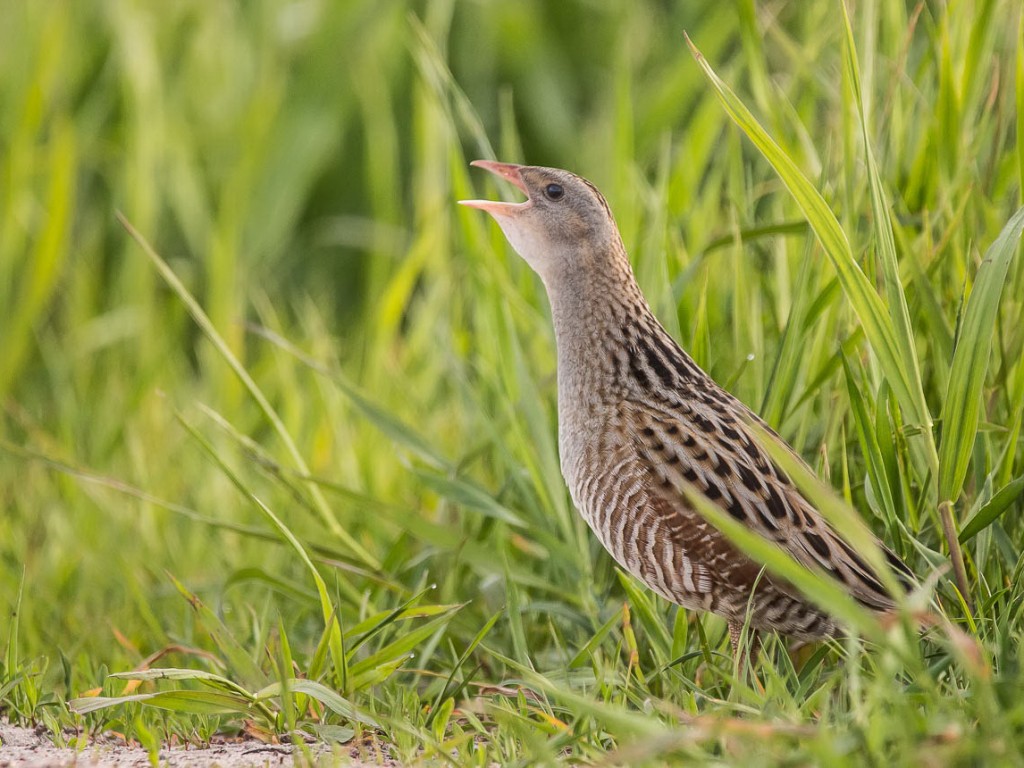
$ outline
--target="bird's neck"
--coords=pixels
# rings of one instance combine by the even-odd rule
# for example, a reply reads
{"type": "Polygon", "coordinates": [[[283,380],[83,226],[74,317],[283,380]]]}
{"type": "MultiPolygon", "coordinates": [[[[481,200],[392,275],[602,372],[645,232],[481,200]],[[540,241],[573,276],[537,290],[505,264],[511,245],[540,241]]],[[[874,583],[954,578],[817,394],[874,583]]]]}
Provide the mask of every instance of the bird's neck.
{"type": "Polygon", "coordinates": [[[633,329],[640,325],[657,324],[640,290],[624,252],[619,244],[619,251],[596,258],[589,268],[576,269],[547,285],[555,331],[558,354],[559,409],[567,402],[589,402],[615,396],[621,385],[618,374],[619,364],[633,329]]]}

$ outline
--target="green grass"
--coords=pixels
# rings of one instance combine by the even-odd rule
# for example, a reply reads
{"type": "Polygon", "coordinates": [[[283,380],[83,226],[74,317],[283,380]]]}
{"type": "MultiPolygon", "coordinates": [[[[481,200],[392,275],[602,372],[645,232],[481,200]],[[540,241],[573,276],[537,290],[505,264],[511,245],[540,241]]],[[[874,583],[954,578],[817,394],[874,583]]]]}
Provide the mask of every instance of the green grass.
{"type": "Polygon", "coordinates": [[[0,611],[0,711],[11,720],[93,733],[114,729],[152,749],[172,737],[202,743],[218,731],[309,732],[349,744],[373,734],[403,760],[470,765],[545,763],[917,765],[1024,762],[1023,578],[1024,267],[1020,254],[1024,154],[1024,21],[1015,1],[904,4],[879,0],[839,3],[592,3],[184,2],[4,3],[0,14],[0,611]],[[486,217],[453,201],[503,193],[467,165],[479,156],[569,167],[596,182],[615,210],[641,284],[665,325],[717,380],[764,415],[835,490],[798,478],[853,541],[864,522],[906,558],[925,584],[906,607],[936,620],[922,638],[908,622],[885,628],[772,550],[736,539],[834,607],[864,636],[811,648],[795,661],[769,638],[754,687],[730,660],[723,622],[670,607],[618,571],[573,510],[557,466],[553,337],[542,287],[486,217]],[[962,571],[947,565],[962,547],[962,571]]]}

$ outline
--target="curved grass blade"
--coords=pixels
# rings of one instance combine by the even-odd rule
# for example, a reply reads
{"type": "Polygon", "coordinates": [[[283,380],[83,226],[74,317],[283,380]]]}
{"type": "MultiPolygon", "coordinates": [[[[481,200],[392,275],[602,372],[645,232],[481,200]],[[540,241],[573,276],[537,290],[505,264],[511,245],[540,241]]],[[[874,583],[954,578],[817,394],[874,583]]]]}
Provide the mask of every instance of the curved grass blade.
{"type": "Polygon", "coordinates": [[[264,569],[256,566],[251,566],[238,569],[231,574],[225,582],[223,588],[225,593],[235,586],[245,585],[255,582],[262,585],[279,594],[288,598],[290,602],[300,604],[317,605],[317,595],[313,592],[296,583],[268,572],[264,569]]]}
{"type": "Polygon", "coordinates": [[[775,543],[753,532],[745,525],[733,519],[701,494],[699,490],[687,482],[682,490],[696,511],[713,526],[723,532],[730,541],[757,563],[765,565],[771,573],[783,578],[795,587],[812,602],[861,634],[879,642],[883,641],[884,635],[878,623],[867,610],[858,604],[840,584],[821,571],[813,571],[799,563],[775,543]]]}
{"type": "Polygon", "coordinates": [[[502,504],[489,493],[470,480],[464,480],[452,477],[446,477],[436,473],[413,469],[413,473],[421,483],[449,501],[466,509],[475,511],[487,517],[502,521],[512,526],[522,528],[527,526],[520,516],[502,504]]]}
{"type": "Polygon", "coordinates": [[[310,558],[304,546],[285,524],[268,506],[249,490],[225,460],[195,427],[179,415],[179,421],[221,469],[236,488],[258,508],[285,542],[289,544],[302,561],[312,578],[318,595],[325,626],[330,632],[330,641],[329,646],[335,666],[335,673],[339,686],[343,682],[345,675],[345,664],[340,627],[333,621],[336,610],[330,598],[325,582],[310,558]]]}
{"type": "Polygon", "coordinates": [[[772,165],[802,211],[834,267],[843,289],[860,322],[884,373],[911,423],[930,433],[931,420],[919,378],[915,379],[914,370],[903,363],[913,354],[895,331],[891,317],[880,297],[856,261],[849,242],[833,211],[792,159],[769,135],[742,102],[718,76],[687,36],[688,45],[729,115],[772,165]]]}
{"type": "MultiPolygon", "coordinates": [[[[297,468],[305,475],[311,474],[309,468],[280,417],[269,401],[221,336],[203,309],[169,266],[142,235],[133,226],[124,215],[118,212],[118,220],[154,265],[161,277],[185,305],[193,319],[252,396],[291,456],[297,468]]],[[[330,531],[367,565],[374,569],[379,569],[380,562],[346,531],[337,520],[318,486],[310,484],[309,488],[318,512],[330,531]]]]}
{"type": "Polygon", "coordinates": [[[233,714],[251,715],[257,707],[256,702],[243,696],[217,691],[173,690],[117,697],[87,697],[74,699],[68,702],[68,707],[78,714],[84,714],[127,703],[140,703],[176,712],[204,715],[233,714]]]}
{"type": "MultiPolygon", "coordinates": [[[[432,619],[413,629],[406,631],[395,640],[368,655],[367,657],[349,665],[349,673],[352,678],[372,672],[377,668],[389,668],[393,665],[398,665],[406,663],[415,647],[437,630],[450,622],[454,615],[462,606],[457,606],[449,612],[432,619]]],[[[352,690],[359,687],[355,683],[351,683],[352,690]]]]}
{"type": "Polygon", "coordinates": [[[426,617],[434,617],[449,611],[461,608],[466,604],[417,606],[418,601],[425,595],[437,588],[435,584],[430,584],[419,591],[404,603],[391,611],[380,613],[361,622],[347,632],[347,637],[352,641],[346,651],[346,656],[351,659],[356,651],[369,640],[397,621],[409,618],[426,617]]]}
{"type": "Polygon", "coordinates": [[[986,253],[978,269],[973,288],[967,300],[959,335],[956,341],[950,375],[942,411],[942,436],[939,455],[939,492],[941,501],[955,502],[959,498],[975,442],[981,415],[981,392],[987,372],[1001,294],[1012,258],[1017,251],[1024,226],[1024,207],[1021,207],[1010,219],[986,253]]]}
{"type": "MultiPolygon", "coordinates": [[[[380,728],[380,724],[372,717],[364,713],[347,699],[335,691],[313,680],[297,678],[292,678],[287,681],[287,687],[290,692],[304,694],[324,704],[327,708],[351,721],[358,722],[374,728],[380,728]]],[[[272,698],[281,694],[283,687],[281,682],[274,682],[254,694],[257,701],[262,701],[272,698]]]]}
{"type": "MultiPolygon", "coordinates": [[[[205,629],[209,632],[218,648],[225,657],[233,673],[248,683],[254,685],[263,685],[267,679],[260,667],[251,657],[248,651],[243,647],[215,613],[197,596],[172,575],[168,576],[179,593],[187,600],[205,629]]],[[[145,679],[145,675],[166,672],[168,670],[151,670],[138,672],[118,673],[145,679]]],[[[197,679],[203,679],[208,673],[193,671],[192,676],[197,679]]]]}
{"type": "Polygon", "coordinates": [[[379,612],[361,622],[347,631],[348,638],[354,638],[354,642],[361,645],[383,629],[396,622],[419,618],[432,618],[452,610],[463,607],[466,603],[418,605],[412,605],[428,590],[424,590],[413,599],[396,610],[379,612]]]}
{"type": "MultiPolygon", "coordinates": [[[[899,599],[903,591],[880,547],[878,542],[857,511],[835,495],[834,491],[819,479],[785,443],[752,420],[748,420],[747,425],[754,433],[760,445],[789,477],[801,492],[819,511],[826,520],[835,530],[869,565],[889,594],[899,599]]],[[[854,604],[859,610],[861,605],[854,604]]]]}
{"type": "Polygon", "coordinates": [[[971,518],[966,522],[958,537],[961,544],[964,544],[994,523],[1024,492],[1024,474],[1010,482],[1002,488],[971,518]]]}
{"type": "Polygon", "coordinates": [[[461,670],[471,654],[489,633],[504,612],[498,610],[482,627],[457,660],[436,699],[425,724],[429,727],[433,721],[443,702],[447,699],[454,704],[454,699],[465,686],[467,681],[472,677],[472,673],[466,677],[464,681],[452,690],[452,686],[456,673],[461,670]]]}
{"type": "MultiPolygon", "coordinates": [[[[429,441],[409,425],[377,404],[367,395],[337,370],[316,359],[276,332],[264,326],[249,325],[248,330],[257,336],[271,343],[335,385],[372,424],[391,440],[416,454],[427,463],[437,468],[450,468],[451,463],[431,445],[429,441]]],[[[302,474],[309,476],[308,470],[303,470],[302,474]]]]}
{"type": "MultiPolygon", "coordinates": [[[[856,104],[862,134],[867,172],[869,181],[875,246],[882,269],[883,281],[894,333],[914,396],[919,395],[924,404],[920,369],[908,307],[899,272],[894,235],[889,213],[889,204],[872,150],[866,110],[860,82],[859,65],[845,0],[839,3],[843,10],[845,37],[845,61],[856,104]]],[[[918,425],[929,427],[925,433],[926,463],[934,471],[938,464],[934,436],[931,427],[930,413],[923,407],[929,420],[918,425]]]]}
{"type": "Polygon", "coordinates": [[[613,613],[609,619],[599,628],[593,634],[580,648],[568,664],[568,668],[573,669],[584,665],[596,651],[610,632],[621,623],[621,616],[617,613],[613,613]]]}
{"type": "Polygon", "coordinates": [[[161,680],[196,680],[208,685],[220,688],[230,692],[245,696],[251,695],[244,688],[225,676],[203,670],[167,667],[163,668],[142,669],[132,671],[108,674],[109,678],[128,680],[148,681],[161,680]]]}

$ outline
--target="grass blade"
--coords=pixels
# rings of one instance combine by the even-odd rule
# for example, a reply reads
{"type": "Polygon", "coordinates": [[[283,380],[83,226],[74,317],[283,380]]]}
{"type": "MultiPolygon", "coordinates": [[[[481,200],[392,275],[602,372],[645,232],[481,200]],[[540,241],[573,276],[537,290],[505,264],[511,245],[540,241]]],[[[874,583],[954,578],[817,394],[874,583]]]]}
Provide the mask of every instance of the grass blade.
{"type": "Polygon", "coordinates": [[[774,141],[737,96],[717,75],[700,52],[687,37],[691,50],[729,115],[773,166],[799,206],[834,267],[844,291],[859,319],[873,350],[903,409],[907,412],[911,423],[930,434],[931,420],[920,381],[904,363],[907,353],[895,331],[892,320],[883,303],[855,259],[849,242],[836,217],[826,202],[788,154],[774,141]]]}
{"type": "Polygon", "coordinates": [[[257,704],[252,700],[239,695],[216,691],[173,690],[116,697],[86,697],[73,699],[68,702],[68,708],[79,714],[86,714],[110,707],[128,703],[141,703],[151,706],[176,712],[205,715],[234,714],[253,715],[257,704]]]}
{"type": "Polygon", "coordinates": [[[1024,475],[1011,481],[997,492],[993,496],[975,515],[966,522],[958,536],[960,543],[964,544],[997,521],[1000,516],[1024,493],[1024,475]]]}
{"type": "MultiPolygon", "coordinates": [[[[119,211],[118,220],[151,261],[163,279],[185,305],[193,319],[252,396],[286,448],[299,471],[305,476],[311,473],[302,455],[280,417],[260,388],[231,350],[200,305],[168,265],[149,243],[119,211]]],[[[333,534],[367,565],[374,569],[379,568],[379,561],[351,536],[338,522],[318,486],[310,484],[309,489],[323,521],[333,534]]]]}
{"type": "MultiPolygon", "coordinates": [[[[364,713],[347,699],[329,688],[312,680],[297,678],[292,678],[287,681],[288,690],[294,693],[303,694],[315,699],[336,713],[341,715],[351,721],[358,722],[373,728],[379,728],[380,724],[372,717],[364,713]]],[[[255,699],[261,701],[280,695],[282,691],[282,682],[275,682],[255,693],[255,699]]]]}
{"type": "MultiPolygon", "coordinates": [[[[859,69],[853,35],[845,0],[841,0],[845,34],[845,63],[855,99],[861,130],[870,189],[874,241],[882,268],[883,283],[898,349],[913,395],[920,398],[920,403],[928,420],[918,426],[930,426],[930,416],[925,405],[920,370],[907,302],[900,277],[893,231],[889,213],[889,205],[874,156],[868,124],[868,117],[860,81],[859,69]]],[[[926,464],[934,470],[937,465],[934,435],[930,428],[925,433],[926,464]]]]}
{"type": "Polygon", "coordinates": [[[1010,219],[986,253],[978,269],[973,288],[967,300],[960,331],[954,351],[949,381],[942,411],[942,435],[939,458],[939,494],[942,501],[955,502],[960,496],[981,418],[981,392],[987,372],[1001,294],[1012,258],[1017,252],[1024,224],[1024,207],[1021,207],[1010,219]]]}
{"type": "Polygon", "coordinates": [[[222,470],[235,487],[250,500],[271,524],[284,541],[288,543],[302,561],[314,582],[318,595],[323,618],[325,625],[330,631],[330,649],[335,665],[335,675],[340,686],[344,677],[344,658],[340,628],[333,618],[336,610],[330,598],[325,582],[300,541],[275,513],[263,502],[250,491],[223,458],[197,429],[181,417],[179,421],[199,443],[207,453],[222,470]]]}
{"type": "Polygon", "coordinates": [[[705,497],[694,487],[687,484],[683,491],[698,513],[707,519],[709,523],[720,530],[742,551],[757,563],[762,564],[771,572],[789,582],[812,602],[859,633],[878,641],[882,641],[883,635],[879,626],[866,609],[859,605],[840,584],[821,571],[813,571],[799,563],[776,544],[751,531],[747,526],[733,519],[705,497]]]}
{"type": "Polygon", "coordinates": [[[847,359],[844,355],[842,359],[858,440],[867,462],[867,471],[872,487],[879,496],[887,524],[891,532],[896,531],[896,510],[892,490],[879,444],[865,403],[847,359]]]}
{"type": "MultiPolygon", "coordinates": [[[[196,595],[189,590],[174,576],[168,575],[174,586],[189,603],[202,625],[210,634],[217,646],[224,655],[233,673],[250,685],[261,685],[267,681],[266,675],[216,614],[196,595]]],[[[173,675],[175,670],[158,670],[121,673],[139,679],[147,679],[147,675],[158,677],[173,675]]],[[[190,671],[197,680],[209,674],[199,671],[190,671]]]]}

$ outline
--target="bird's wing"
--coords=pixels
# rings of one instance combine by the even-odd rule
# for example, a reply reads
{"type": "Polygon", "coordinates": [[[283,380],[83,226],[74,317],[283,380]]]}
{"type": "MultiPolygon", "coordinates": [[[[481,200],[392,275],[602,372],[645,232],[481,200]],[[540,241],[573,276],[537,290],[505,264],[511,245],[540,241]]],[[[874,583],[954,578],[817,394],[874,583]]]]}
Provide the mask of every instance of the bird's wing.
{"type": "MultiPolygon", "coordinates": [[[[661,403],[626,400],[620,404],[622,422],[635,433],[629,436],[658,493],[667,503],[661,505],[663,512],[679,514],[682,526],[696,515],[679,491],[686,482],[750,530],[774,542],[804,566],[821,569],[845,585],[852,597],[873,610],[891,609],[894,602],[871,568],[829,525],[757,443],[750,430],[732,409],[717,408],[704,402],[690,400],[661,403]]],[[[898,571],[910,574],[898,557],[882,547],[891,565],[898,571]]],[[[717,538],[726,539],[716,528],[717,538]]]]}

